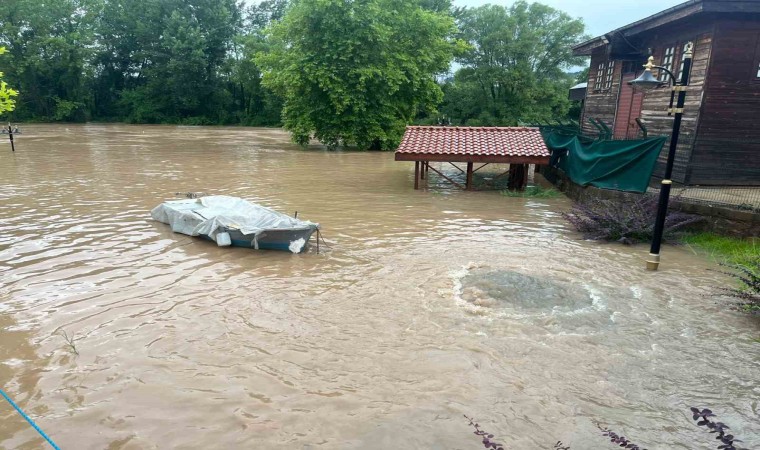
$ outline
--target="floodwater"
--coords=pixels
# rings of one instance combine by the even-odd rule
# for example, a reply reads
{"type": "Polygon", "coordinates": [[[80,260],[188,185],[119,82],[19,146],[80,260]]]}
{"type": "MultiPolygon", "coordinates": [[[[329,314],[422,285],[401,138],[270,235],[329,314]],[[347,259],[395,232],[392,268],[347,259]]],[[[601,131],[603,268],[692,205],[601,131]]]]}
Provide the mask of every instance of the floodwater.
{"type": "MultiPolygon", "coordinates": [[[[596,430],[597,421],[651,449],[705,449],[717,446],[711,435],[693,425],[688,406],[710,407],[749,448],[760,448],[760,328],[757,321],[721,307],[708,293],[727,279],[712,262],[687,248],[666,247],[660,272],[644,271],[645,244],[635,247],[585,242],[560,218],[567,199],[513,199],[494,192],[459,192],[432,178],[428,190],[412,190],[412,164],[394,162],[390,153],[345,153],[294,147],[280,130],[106,125],[24,125],[13,155],[6,140],[0,147],[0,384],[63,449],[239,448],[288,449],[475,449],[481,445],[462,415],[471,416],[513,449],[547,449],[560,439],[575,450],[612,448],[596,430]],[[149,217],[149,210],[178,191],[237,195],[321,224],[330,249],[304,254],[217,248],[214,243],[175,234],[149,217]]],[[[44,448],[44,440],[0,399],[0,448],[44,448]]]]}

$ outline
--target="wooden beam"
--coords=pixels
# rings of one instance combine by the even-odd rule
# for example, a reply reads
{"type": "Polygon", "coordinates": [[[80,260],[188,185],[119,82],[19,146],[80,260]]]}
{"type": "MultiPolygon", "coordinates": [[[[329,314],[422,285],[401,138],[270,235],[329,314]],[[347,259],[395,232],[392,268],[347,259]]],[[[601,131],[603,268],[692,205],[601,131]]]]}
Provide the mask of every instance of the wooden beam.
{"type": "Polygon", "coordinates": [[[475,169],[473,173],[474,173],[489,165],[489,163],[486,163],[479,167],[480,168],[475,169]]]}
{"type": "Polygon", "coordinates": [[[576,56],[590,56],[593,50],[606,45],[603,40],[601,36],[600,36],[572,47],[573,55],[576,56]]]}
{"type": "Polygon", "coordinates": [[[623,35],[628,38],[640,33],[659,27],[670,24],[673,22],[698,13],[704,11],[704,1],[697,2],[686,2],[660,12],[652,16],[639,20],[607,34],[615,36],[623,35]]]}
{"type": "Polygon", "coordinates": [[[461,189],[466,189],[466,187],[448,177],[431,166],[430,169],[432,170],[440,176],[448,181],[461,189]]]}
{"type": "Polygon", "coordinates": [[[467,164],[466,181],[466,189],[468,190],[472,190],[473,188],[473,162],[468,162],[467,164]]]}
{"type": "Polygon", "coordinates": [[[464,174],[466,172],[463,170],[459,167],[451,162],[449,162],[450,165],[461,172],[462,173],[464,174]]]}
{"type": "Polygon", "coordinates": [[[420,163],[419,161],[415,161],[414,180],[414,188],[415,190],[419,189],[419,179],[420,167],[420,163]]]}

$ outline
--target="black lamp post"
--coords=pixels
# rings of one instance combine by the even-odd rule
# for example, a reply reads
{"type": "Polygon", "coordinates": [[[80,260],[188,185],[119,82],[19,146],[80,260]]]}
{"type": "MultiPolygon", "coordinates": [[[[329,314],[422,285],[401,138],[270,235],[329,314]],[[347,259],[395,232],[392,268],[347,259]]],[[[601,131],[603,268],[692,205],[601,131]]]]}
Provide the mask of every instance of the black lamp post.
{"type": "Polygon", "coordinates": [[[673,85],[673,94],[678,93],[676,106],[672,109],[672,100],[668,113],[674,115],[673,128],[670,143],[664,178],[662,179],[653,239],[651,245],[649,258],[647,262],[647,269],[655,271],[659,268],[660,260],[660,250],[667,212],[672,181],[671,179],[677,147],[684,108],[685,100],[693,54],[693,43],[689,42],[686,46],[683,61],[681,79],[677,80],[671,71],[663,67],[654,65],[654,58],[650,56],[642,75],[629,83],[635,88],[640,88],[644,90],[650,90],[666,84],[655,78],[651,69],[658,69],[664,71],[668,76],[673,85]]]}

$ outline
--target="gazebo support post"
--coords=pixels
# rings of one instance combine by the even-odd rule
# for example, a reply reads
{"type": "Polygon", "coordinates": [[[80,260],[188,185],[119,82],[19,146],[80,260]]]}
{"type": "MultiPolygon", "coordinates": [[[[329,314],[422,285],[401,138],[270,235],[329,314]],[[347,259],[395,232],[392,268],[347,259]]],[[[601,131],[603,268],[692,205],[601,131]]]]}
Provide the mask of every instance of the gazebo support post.
{"type": "Polygon", "coordinates": [[[419,185],[420,167],[420,161],[415,161],[414,182],[414,189],[417,190],[419,189],[419,185]]]}
{"type": "Polygon", "coordinates": [[[425,176],[426,172],[425,169],[426,163],[425,161],[421,161],[420,175],[420,179],[423,180],[425,180],[425,176]]]}
{"type": "Polygon", "coordinates": [[[467,164],[466,179],[466,190],[473,190],[473,167],[474,163],[472,162],[468,162],[467,164]]]}
{"type": "Polygon", "coordinates": [[[508,189],[513,191],[516,190],[520,191],[524,190],[527,185],[528,175],[528,164],[511,164],[510,168],[508,185],[508,189]]]}

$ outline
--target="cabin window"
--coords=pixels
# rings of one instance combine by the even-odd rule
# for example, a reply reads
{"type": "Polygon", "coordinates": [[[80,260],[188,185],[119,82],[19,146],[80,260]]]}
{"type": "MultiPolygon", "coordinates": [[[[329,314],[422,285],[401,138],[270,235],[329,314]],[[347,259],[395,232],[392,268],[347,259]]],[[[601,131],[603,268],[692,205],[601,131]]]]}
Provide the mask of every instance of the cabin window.
{"type": "MultiPolygon", "coordinates": [[[[661,66],[668,70],[672,71],[675,53],[676,45],[664,49],[662,62],[661,66]]],[[[659,80],[663,82],[669,82],[669,77],[666,71],[660,70],[659,80]]]]}
{"type": "Polygon", "coordinates": [[[603,89],[605,90],[609,90],[611,89],[614,71],[615,62],[614,61],[610,61],[607,65],[607,70],[604,83],[603,89]]]}
{"type": "Polygon", "coordinates": [[[608,61],[598,64],[597,70],[594,82],[594,91],[598,92],[601,91],[606,91],[610,89],[612,84],[614,72],[614,61],[608,61]]]}
{"type": "Polygon", "coordinates": [[[598,66],[594,83],[594,90],[597,91],[601,90],[602,88],[604,78],[606,63],[600,63],[598,66]]]}

